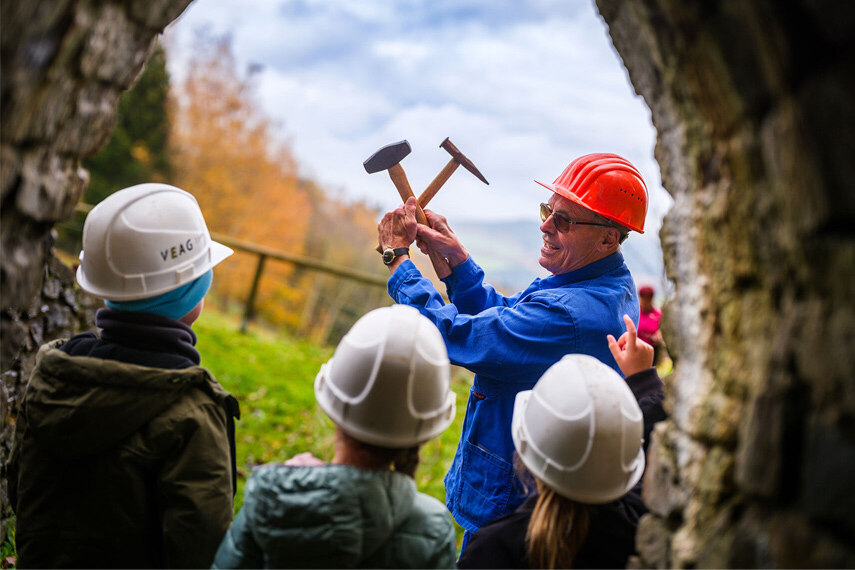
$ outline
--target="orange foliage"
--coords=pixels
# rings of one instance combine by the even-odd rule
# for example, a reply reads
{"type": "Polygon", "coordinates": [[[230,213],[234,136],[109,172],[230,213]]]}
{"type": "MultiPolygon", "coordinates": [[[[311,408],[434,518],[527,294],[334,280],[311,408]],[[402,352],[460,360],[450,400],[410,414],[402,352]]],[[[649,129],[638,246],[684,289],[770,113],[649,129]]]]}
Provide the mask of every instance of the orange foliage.
{"type": "MultiPolygon", "coordinates": [[[[318,228],[324,228],[323,232],[317,232],[307,247],[307,254],[335,264],[374,273],[385,278],[388,273],[375,249],[377,242],[377,225],[379,210],[361,202],[350,203],[327,194],[313,183],[305,180],[304,187],[311,196],[314,209],[312,216],[318,228]]],[[[300,333],[319,343],[335,344],[357,318],[369,310],[392,302],[383,288],[346,281],[322,274],[314,273],[311,277],[311,291],[304,307],[300,333]]]]}
{"type": "MultiPolygon", "coordinates": [[[[185,78],[173,91],[174,120],[171,140],[173,145],[176,184],[196,195],[211,230],[258,244],[297,254],[303,254],[312,210],[308,194],[298,183],[295,160],[289,149],[273,139],[271,120],[260,111],[254,102],[251,81],[238,73],[228,39],[200,36],[185,78]]],[[[256,303],[256,309],[275,322],[296,326],[306,290],[306,279],[295,275],[293,265],[267,261],[256,303]]],[[[247,298],[257,262],[256,255],[238,253],[215,270],[214,290],[224,305],[236,300],[243,302],[247,298]]]]}

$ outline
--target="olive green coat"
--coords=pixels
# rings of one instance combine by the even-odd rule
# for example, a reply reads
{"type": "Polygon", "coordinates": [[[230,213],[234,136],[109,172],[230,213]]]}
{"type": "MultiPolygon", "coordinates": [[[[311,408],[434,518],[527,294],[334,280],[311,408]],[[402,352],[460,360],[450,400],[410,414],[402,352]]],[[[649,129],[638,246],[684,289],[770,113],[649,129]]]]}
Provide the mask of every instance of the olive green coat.
{"type": "Polygon", "coordinates": [[[10,496],[17,515],[17,545],[20,567],[209,567],[219,542],[231,522],[233,510],[233,415],[237,415],[237,403],[203,368],[157,369],[97,358],[68,355],[57,349],[63,340],[41,347],[16,426],[16,441],[9,472],[10,496]]]}
{"type": "Polygon", "coordinates": [[[454,568],[456,555],[455,534],[449,513],[439,501],[416,491],[415,483],[409,476],[391,471],[371,471],[344,465],[309,467],[268,465],[255,470],[247,483],[243,507],[223,540],[215,559],[214,568],[454,568]]]}

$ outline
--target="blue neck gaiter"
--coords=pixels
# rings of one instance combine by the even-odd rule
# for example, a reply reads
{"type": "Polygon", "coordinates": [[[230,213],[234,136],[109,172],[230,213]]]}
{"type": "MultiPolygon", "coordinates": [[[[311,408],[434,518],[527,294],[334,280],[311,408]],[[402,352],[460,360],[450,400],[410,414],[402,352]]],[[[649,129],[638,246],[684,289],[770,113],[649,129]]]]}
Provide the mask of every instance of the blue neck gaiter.
{"type": "Polygon", "coordinates": [[[106,306],[114,310],[131,312],[148,313],[163,316],[177,320],[187,314],[204,298],[211,286],[214,270],[210,270],[198,278],[176,289],[154,297],[129,301],[105,301],[106,306]]]}

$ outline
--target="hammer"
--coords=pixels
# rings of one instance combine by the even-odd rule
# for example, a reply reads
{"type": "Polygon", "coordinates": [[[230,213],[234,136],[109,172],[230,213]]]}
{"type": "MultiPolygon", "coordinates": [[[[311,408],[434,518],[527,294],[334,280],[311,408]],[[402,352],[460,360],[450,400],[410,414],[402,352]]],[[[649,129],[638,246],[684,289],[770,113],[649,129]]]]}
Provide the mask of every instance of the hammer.
{"type": "Polygon", "coordinates": [[[421,208],[425,207],[454,172],[461,165],[468,170],[484,183],[490,185],[486,179],[468,158],[451,142],[447,137],[439,146],[447,151],[452,157],[446,165],[421,194],[418,199],[418,203],[421,208]]]}
{"type": "MultiPolygon", "coordinates": [[[[404,140],[399,142],[390,144],[381,148],[364,161],[363,165],[367,173],[371,174],[383,170],[387,170],[390,177],[404,202],[414,195],[400,162],[404,158],[411,152],[411,147],[408,141],[404,140]]],[[[450,271],[447,261],[436,253],[431,252],[429,256],[438,275],[448,275],[450,271]]],[[[419,224],[430,226],[421,206],[417,205],[416,210],[416,217],[419,224]]],[[[383,251],[378,245],[378,251],[383,251]]]]}
{"type": "MultiPolygon", "coordinates": [[[[390,177],[404,202],[414,195],[400,162],[404,158],[411,152],[411,147],[408,141],[405,140],[387,145],[378,150],[362,163],[366,171],[369,175],[386,169],[390,177]]],[[[422,208],[417,205],[416,216],[417,220],[420,224],[429,225],[422,208]]]]}

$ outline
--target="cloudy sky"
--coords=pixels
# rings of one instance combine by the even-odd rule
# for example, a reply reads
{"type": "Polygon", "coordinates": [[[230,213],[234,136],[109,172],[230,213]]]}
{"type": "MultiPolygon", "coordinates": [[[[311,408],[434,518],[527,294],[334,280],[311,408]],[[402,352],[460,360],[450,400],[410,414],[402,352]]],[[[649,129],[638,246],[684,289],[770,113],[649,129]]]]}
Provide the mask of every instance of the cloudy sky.
{"type": "Polygon", "coordinates": [[[181,54],[188,51],[195,30],[205,27],[214,34],[230,33],[237,60],[243,65],[264,66],[256,78],[259,102],[280,125],[280,135],[289,141],[305,173],[327,187],[387,209],[400,201],[386,174],[367,175],[361,162],[383,145],[407,138],[414,151],[401,162],[416,194],[420,192],[450,158],[438,145],[447,136],[474,162],[491,183],[486,187],[460,168],[431,204],[433,209],[447,216],[453,227],[455,220],[537,219],[537,204],[549,196],[533,179],[551,182],[574,157],[591,152],[614,152],[625,156],[641,170],[652,194],[645,238],[655,240],[661,218],[670,205],[653,156],[655,134],[646,105],[634,92],[592,0],[196,0],[167,32],[173,51],[172,73],[181,75],[181,54]]]}

